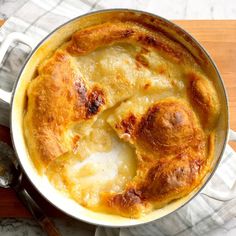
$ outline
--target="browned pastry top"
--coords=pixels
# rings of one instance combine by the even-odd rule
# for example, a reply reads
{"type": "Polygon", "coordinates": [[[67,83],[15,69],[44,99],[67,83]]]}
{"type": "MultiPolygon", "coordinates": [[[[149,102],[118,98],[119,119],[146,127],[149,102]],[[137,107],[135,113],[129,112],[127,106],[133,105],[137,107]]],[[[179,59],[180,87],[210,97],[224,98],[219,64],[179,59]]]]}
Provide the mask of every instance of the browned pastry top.
{"type": "Polygon", "coordinates": [[[156,208],[159,208],[172,201],[188,194],[201,183],[202,179],[209,172],[214,150],[214,135],[220,108],[214,84],[187,49],[146,24],[128,21],[115,21],[92,26],[74,33],[69,41],[65,43],[38,67],[38,75],[30,82],[27,92],[28,100],[24,119],[25,137],[30,155],[39,173],[46,174],[52,183],[57,188],[82,205],[96,211],[103,211],[128,217],[139,217],[144,213],[156,208]]]}

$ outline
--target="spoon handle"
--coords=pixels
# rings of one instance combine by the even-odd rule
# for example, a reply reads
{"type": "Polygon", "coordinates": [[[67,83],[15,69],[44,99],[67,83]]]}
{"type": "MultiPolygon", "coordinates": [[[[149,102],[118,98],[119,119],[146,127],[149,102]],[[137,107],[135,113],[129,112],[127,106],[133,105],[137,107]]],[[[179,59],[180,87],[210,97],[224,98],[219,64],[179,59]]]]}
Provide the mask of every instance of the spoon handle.
{"type": "Polygon", "coordinates": [[[17,189],[16,192],[19,198],[25,206],[31,213],[34,218],[41,226],[48,236],[61,236],[61,235],[56,228],[53,222],[46,216],[42,210],[38,205],[32,198],[24,188],[20,188],[22,189],[17,189]]]}

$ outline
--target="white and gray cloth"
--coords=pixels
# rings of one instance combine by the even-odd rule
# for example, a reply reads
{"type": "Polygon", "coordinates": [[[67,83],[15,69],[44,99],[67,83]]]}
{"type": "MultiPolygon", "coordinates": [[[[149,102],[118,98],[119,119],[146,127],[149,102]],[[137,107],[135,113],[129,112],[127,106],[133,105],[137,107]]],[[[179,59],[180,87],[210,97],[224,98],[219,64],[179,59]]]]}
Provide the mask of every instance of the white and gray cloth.
{"type": "MultiPolygon", "coordinates": [[[[118,229],[114,229],[98,227],[95,234],[97,236],[105,235],[109,236],[113,235],[128,236],[134,235],[137,236],[159,235],[157,236],[194,236],[203,235],[217,227],[224,224],[236,216],[236,199],[226,202],[219,202],[199,193],[192,201],[177,211],[159,220],[141,226],[118,229]]],[[[112,8],[117,5],[117,0],[111,1],[100,0],[95,1],[89,0],[82,0],[78,1],[70,0],[50,0],[46,1],[30,0],[23,0],[18,8],[0,29],[0,42],[10,33],[15,31],[25,33],[35,41],[35,45],[50,32],[57,27],[70,19],[91,11],[108,8],[112,8]]],[[[0,69],[0,87],[10,91],[14,82],[18,75],[21,67],[28,54],[28,47],[21,45],[14,45],[8,52],[0,69]]],[[[236,154],[230,146],[227,146],[224,156],[219,167],[211,180],[206,187],[211,186],[218,190],[228,190],[236,180],[236,154]]],[[[148,1],[139,0],[133,1],[124,1],[121,7],[145,10],[148,1]]],[[[9,110],[4,103],[0,103],[0,124],[9,125],[9,110]]]]}

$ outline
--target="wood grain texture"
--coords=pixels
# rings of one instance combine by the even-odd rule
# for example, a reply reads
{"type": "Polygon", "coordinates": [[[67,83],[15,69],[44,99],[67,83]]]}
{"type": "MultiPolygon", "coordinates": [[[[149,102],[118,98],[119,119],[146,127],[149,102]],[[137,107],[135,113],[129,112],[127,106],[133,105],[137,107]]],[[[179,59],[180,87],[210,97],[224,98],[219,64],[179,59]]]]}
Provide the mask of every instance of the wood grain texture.
{"type": "MultiPolygon", "coordinates": [[[[191,34],[202,44],[212,57],[216,63],[222,76],[229,96],[230,114],[230,125],[232,129],[236,130],[236,59],[236,20],[228,21],[230,20],[216,21],[206,20],[179,21],[173,21],[191,34]]],[[[0,189],[0,217],[28,217],[30,216],[16,197],[15,193],[11,190],[0,189]]],[[[31,185],[27,182],[27,187],[39,204],[45,210],[48,215],[59,216],[63,216],[63,214],[57,210],[41,197],[31,185]]],[[[0,140],[10,143],[9,133],[9,129],[0,126],[0,140]]],[[[232,145],[236,151],[236,145],[235,143],[232,145]]],[[[0,24],[1,26],[1,19],[0,24]]]]}

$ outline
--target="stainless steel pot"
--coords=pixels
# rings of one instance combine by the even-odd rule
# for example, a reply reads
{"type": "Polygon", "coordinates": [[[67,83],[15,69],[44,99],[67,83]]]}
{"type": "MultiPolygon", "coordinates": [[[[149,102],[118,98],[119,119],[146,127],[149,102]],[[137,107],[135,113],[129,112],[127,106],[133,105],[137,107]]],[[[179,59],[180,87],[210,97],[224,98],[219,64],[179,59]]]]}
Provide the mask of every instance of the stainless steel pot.
{"type": "MultiPolygon", "coordinates": [[[[228,139],[232,140],[236,140],[236,132],[229,130],[229,110],[226,91],[220,75],[213,61],[200,44],[191,36],[186,32],[174,24],[158,16],[145,12],[133,10],[117,10],[105,10],[91,13],[81,16],[69,21],[56,29],[40,42],[33,50],[29,56],[22,69],[11,93],[1,90],[0,88],[0,99],[6,102],[11,108],[11,115],[10,119],[11,127],[11,135],[15,150],[17,154],[22,167],[32,183],[45,198],[55,206],[67,214],[83,221],[99,225],[111,226],[115,227],[130,226],[146,223],[170,214],[184,205],[200,192],[212,176],[218,165],[224,152],[228,139]],[[71,34],[75,31],[96,24],[112,20],[121,17],[125,17],[128,19],[137,19],[152,25],[183,45],[189,50],[210,75],[216,87],[221,103],[221,113],[217,128],[216,143],[216,147],[212,169],[202,182],[200,186],[187,196],[175,201],[160,209],[155,210],[139,219],[130,219],[118,216],[95,212],[84,208],[72,200],[67,198],[57,191],[49,182],[45,176],[40,176],[34,166],[28,153],[24,138],[23,125],[23,120],[24,108],[26,97],[26,90],[29,83],[34,76],[38,65],[52,52],[58,48],[63,42],[70,38],[71,34]]],[[[7,36],[0,48],[0,64],[8,48],[12,42],[18,41],[33,47],[33,43],[26,35],[14,32],[7,36]]],[[[226,193],[207,188],[208,191],[204,193],[218,200],[229,200],[236,196],[236,183],[232,189],[226,193]]]]}

